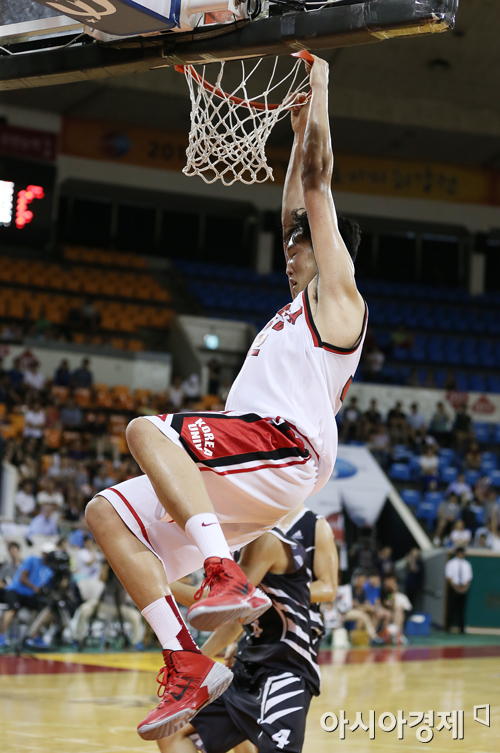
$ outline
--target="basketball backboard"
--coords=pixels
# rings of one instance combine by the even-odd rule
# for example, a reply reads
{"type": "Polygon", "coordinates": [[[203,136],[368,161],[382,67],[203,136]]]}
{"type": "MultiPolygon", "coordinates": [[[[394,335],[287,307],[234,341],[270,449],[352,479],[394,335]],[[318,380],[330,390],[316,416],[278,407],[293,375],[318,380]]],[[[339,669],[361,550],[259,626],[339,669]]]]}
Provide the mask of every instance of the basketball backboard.
{"type": "Polygon", "coordinates": [[[161,5],[173,9],[175,1],[181,14],[203,9],[203,23],[187,32],[177,26],[167,31],[161,19],[156,19],[157,31],[151,29],[149,7],[156,4],[149,0],[54,0],[50,5],[71,10],[73,19],[32,0],[3,0],[0,12],[0,90],[44,86],[126,74],[183,64],[204,64],[208,62],[287,54],[304,48],[314,52],[339,47],[373,43],[396,37],[434,33],[453,28],[459,0],[317,0],[246,0],[238,12],[240,18],[232,14],[230,23],[207,22],[207,3],[211,3],[216,12],[236,4],[236,0],[171,0],[162,0],[161,5]],[[149,19],[146,25],[130,25],[126,12],[133,6],[149,19]],[[95,17],[108,18],[100,32],[88,27],[89,18],[88,9],[95,10],[95,17]],[[117,12],[104,16],[101,8],[110,6],[117,12]],[[123,36],[105,37],[118,32],[123,36]],[[114,26],[108,23],[115,16],[114,26]],[[129,35],[136,28],[137,34],[129,35]]]}

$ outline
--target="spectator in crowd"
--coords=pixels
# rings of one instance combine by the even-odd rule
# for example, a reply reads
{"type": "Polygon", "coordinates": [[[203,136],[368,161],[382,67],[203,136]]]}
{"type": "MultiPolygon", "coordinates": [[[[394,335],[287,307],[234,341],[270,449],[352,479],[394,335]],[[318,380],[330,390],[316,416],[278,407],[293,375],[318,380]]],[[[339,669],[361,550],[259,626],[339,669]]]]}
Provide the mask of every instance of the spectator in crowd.
{"type": "Polygon", "coordinates": [[[458,390],[458,384],[453,370],[448,370],[444,381],[443,388],[447,391],[454,392],[458,390]]]}
{"type": "Polygon", "coordinates": [[[33,518],[26,533],[26,538],[29,543],[32,536],[38,535],[49,536],[54,536],[58,534],[58,528],[57,524],[53,518],[54,506],[47,504],[41,505],[41,512],[33,518]]]}
{"type": "Polygon", "coordinates": [[[0,603],[5,603],[5,589],[11,582],[21,562],[20,547],[18,543],[14,541],[10,541],[8,544],[8,550],[9,560],[3,562],[0,568],[0,603]]]}
{"type": "Polygon", "coordinates": [[[406,385],[412,387],[420,387],[420,380],[418,370],[416,367],[413,367],[406,381],[406,385]]]}
{"type": "Polygon", "coordinates": [[[419,457],[420,475],[425,492],[427,490],[432,482],[437,482],[438,478],[439,459],[432,446],[426,446],[424,453],[419,457]]]}
{"type": "Polygon", "coordinates": [[[377,558],[375,564],[379,572],[382,581],[386,576],[393,575],[395,571],[395,567],[394,562],[392,556],[392,547],[388,546],[384,546],[379,550],[377,558]]]}
{"type": "Polygon", "coordinates": [[[14,494],[14,503],[16,514],[16,519],[24,517],[30,517],[36,509],[36,501],[33,492],[33,482],[26,479],[22,483],[20,489],[14,494]]]}
{"type": "Polygon", "coordinates": [[[482,459],[482,454],[478,444],[476,440],[471,441],[465,455],[463,464],[463,468],[465,471],[470,470],[479,471],[481,467],[482,459]]]}
{"type": "Polygon", "coordinates": [[[461,507],[458,501],[457,495],[453,492],[451,492],[446,499],[441,502],[437,511],[437,522],[434,540],[434,544],[440,546],[442,537],[448,535],[451,531],[456,521],[459,517],[461,513],[461,507]]]}
{"type": "Polygon", "coordinates": [[[402,403],[398,400],[394,407],[389,412],[387,416],[387,422],[393,443],[400,443],[407,444],[408,431],[407,418],[402,409],[402,403]]]}
{"type": "Polygon", "coordinates": [[[169,391],[169,401],[175,410],[175,411],[179,411],[182,407],[184,399],[184,394],[183,381],[181,376],[175,376],[172,384],[169,391]]]}
{"type": "Polygon", "coordinates": [[[424,388],[429,389],[435,389],[436,385],[434,375],[432,369],[428,369],[424,380],[424,388]]]}
{"type": "Polygon", "coordinates": [[[368,447],[375,458],[382,468],[387,469],[390,463],[391,444],[388,430],[385,424],[379,423],[371,432],[368,438],[368,447]]]}
{"type": "Polygon", "coordinates": [[[40,611],[44,605],[40,598],[40,593],[44,586],[48,585],[53,576],[53,572],[47,564],[47,554],[54,549],[54,545],[46,544],[43,548],[41,557],[33,555],[29,557],[19,566],[11,580],[5,589],[5,601],[9,608],[3,613],[0,630],[0,647],[7,646],[6,634],[14,616],[22,606],[40,611]]]}
{"type": "Polygon", "coordinates": [[[465,495],[467,499],[472,499],[472,489],[470,485],[465,481],[465,473],[459,473],[455,481],[451,482],[448,486],[445,492],[445,496],[447,496],[451,493],[454,493],[457,497],[461,498],[465,495]]]}
{"type": "Polygon", "coordinates": [[[408,331],[403,323],[399,323],[396,329],[391,334],[391,339],[392,351],[396,350],[410,350],[413,346],[413,335],[408,331]]]}
{"type": "Polygon", "coordinates": [[[46,338],[47,339],[49,338],[53,325],[46,315],[46,310],[43,306],[39,312],[39,314],[35,321],[34,330],[35,337],[42,339],[46,338]]]}
{"type": "Polygon", "coordinates": [[[415,443],[424,439],[426,435],[426,424],[427,424],[425,416],[420,412],[418,404],[415,401],[411,406],[410,412],[407,418],[408,430],[408,438],[415,443]]]}
{"type": "Polygon", "coordinates": [[[368,612],[361,608],[354,608],[352,586],[349,584],[338,586],[336,599],[334,603],[322,603],[321,610],[325,619],[325,628],[327,625],[327,619],[329,612],[333,611],[329,619],[335,619],[335,626],[343,626],[347,623],[354,622],[357,629],[365,630],[369,637],[371,645],[383,645],[384,641],[378,636],[368,612]]]}
{"type": "MultiPolygon", "coordinates": [[[[487,539],[487,534],[483,532],[481,532],[477,538],[475,538],[473,546],[476,548],[485,549],[489,549],[490,547],[488,546],[487,539]]],[[[476,531],[476,537],[477,535],[478,531],[477,533],[476,531]]]]}
{"type": "Polygon", "coordinates": [[[364,377],[366,382],[379,383],[383,381],[383,369],[385,361],[385,355],[376,344],[364,355],[364,377]]]}
{"type": "Polygon", "coordinates": [[[221,369],[220,363],[215,357],[209,360],[207,365],[209,373],[208,393],[211,395],[218,395],[220,387],[221,369]]]}
{"type": "Polygon", "coordinates": [[[63,429],[74,431],[81,429],[83,422],[83,412],[76,404],[73,398],[70,398],[65,406],[60,410],[60,419],[63,429]]]}
{"type": "Polygon", "coordinates": [[[405,591],[412,605],[415,606],[418,596],[423,588],[424,568],[424,564],[422,558],[420,549],[414,546],[406,556],[405,579],[405,591]]]}
{"type": "Polygon", "coordinates": [[[343,442],[351,440],[360,440],[362,433],[361,415],[356,397],[352,397],[349,404],[343,412],[343,421],[341,438],[343,442]]]}
{"type": "Polygon", "coordinates": [[[431,419],[429,427],[429,434],[435,438],[439,445],[444,446],[448,446],[450,439],[450,419],[444,407],[444,403],[440,401],[436,404],[436,409],[431,419]]]}
{"type": "Polygon", "coordinates": [[[370,402],[369,408],[364,414],[364,419],[365,437],[368,438],[371,433],[378,427],[382,420],[381,414],[377,406],[377,402],[374,398],[370,402]]]}
{"type": "Polygon", "coordinates": [[[382,605],[381,594],[382,596],[381,582],[381,578],[377,570],[372,570],[369,574],[368,579],[364,584],[363,588],[366,596],[367,608],[378,633],[386,629],[391,620],[391,613],[382,605]]]}
{"type": "Polygon", "coordinates": [[[463,519],[459,518],[455,522],[450,534],[449,545],[455,549],[457,547],[467,547],[470,543],[472,538],[472,534],[470,530],[466,528],[463,519]]]}
{"type": "Polygon", "coordinates": [[[7,373],[8,378],[11,385],[15,390],[19,391],[24,383],[24,373],[21,368],[21,358],[15,358],[11,369],[7,373]]]}
{"type": "Polygon", "coordinates": [[[72,383],[75,388],[86,389],[91,389],[93,382],[93,375],[89,368],[90,362],[88,358],[83,358],[80,366],[75,370],[72,377],[72,383]]]}
{"type": "Polygon", "coordinates": [[[368,572],[374,569],[375,556],[376,551],[369,535],[361,534],[358,539],[351,547],[349,553],[350,558],[354,567],[361,569],[364,572],[368,572]]]}
{"type": "Polygon", "coordinates": [[[413,610],[413,606],[406,594],[400,592],[397,580],[394,574],[385,576],[383,582],[382,601],[383,607],[390,612],[391,617],[391,621],[386,630],[386,640],[388,641],[394,638],[396,643],[401,644],[409,643],[404,634],[404,625],[406,617],[413,610]]]}
{"type": "Polygon", "coordinates": [[[46,477],[44,483],[44,487],[37,495],[37,503],[39,506],[48,505],[54,506],[54,509],[62,508],[64,504],[64,497],[62,493],[56,489],[53,479],[46,477]]]}
{"type": "Polygon", "coordinates": [[[71,372],[69,367],[69,363],[67,359],[63,359],[56,370],[54,376],[54,385],[58,387],[64,387],[68,388],[71,386],[72,378],[71,372]]]}
{"type": "Polygon", "coordinates": [[[44,375],[40,370],[39,364],[37,361],[33,361],[28,368],[24,376],[24,383],[26,387],[39,391],[42,391],[45,385],[46,380],[44,375]]]}
{"type": "Polygon", "coordinates": [[[491,485],[486,491],[483,505],[484,513],[484,519],[486,524],[491,522],[497,529],[499,524],[500,510],[496,489],[491,485]]]}
{"type": "Polygon", "coordinates": [[[101,317],[99,309],[94,304],[91,297],[87,297],[82,304],[79,311],[79,316],[81,324],[87,327],[92,331],[98,327],[100,322],[101,317]]]}
{"type": "Polygon", "coordinates": [[[46,426],[46,414],[39,397],[34,397],[31,402],[29,408],[25,414],[24,420],[23,437],[27,439],[31,437],[38,440],[42,439],[44,434],[44,430],[46,426]]]}
{"type": "Polygon", "coordinates": [[[116,479],[108,473],[107,469],[105,464],[101,464],[96,475],[93,480],[93,490],[94,494],[98,494],[103,490],[114,485],[116,483],[116,479]]]}
{"type": "Polygon", "coordinates": [[[76,555],[75,580],[83,602],[89,599],[98,597],[104,587],[104,583],[101,581],[100,576],[102,568],[103,555],[92,536],[86,535],[83,540],[83,545],[76,555]]]}
{"type": "Polygon", "coordinates": [[[201,396],[201,389],[199,376],[197,373],[193,373],[182,383],[183,393],[185,398],[191,401],[196,401],[200,400],[201,396]]]}
{"type": "Polygon", "coordinates": [[[455,446],[458,451],[461,451],[472,438],[473,440],[472,423],[471,417],[468,414],[466,405],[462,404],[457,407],[456,410],[455,420],[452,429],[452,438],[455,446]]]}
{"type": "Polygon", "coordinates": [[[459,632],[464,634],[465,624],[465,614],[467,595],[473,576],[472,568],[469,562],[465,558],[465,549],[462,547],[458,547],[455,552],[455,556],[446,563],[445,570],[445,575],[448,586],[447,623],[446,627],[449,632],[456,617],[458,625],[459,632]]]}

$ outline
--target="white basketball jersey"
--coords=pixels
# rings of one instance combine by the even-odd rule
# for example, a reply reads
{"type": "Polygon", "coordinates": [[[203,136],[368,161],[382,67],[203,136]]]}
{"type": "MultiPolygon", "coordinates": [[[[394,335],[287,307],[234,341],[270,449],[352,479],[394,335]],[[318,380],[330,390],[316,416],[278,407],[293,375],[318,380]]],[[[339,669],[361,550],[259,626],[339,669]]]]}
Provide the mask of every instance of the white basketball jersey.
{"type": "Polygon", "coordinates": [[[307,443],[318,466],[318,475],[315,491],[319,490],[329,478],[336,461],[338,438],[335,416],[340,409],[359,362],[366,331],[367,317],[366,306],[361,334],[353,349],[342,349],[322,341],[312,318],[307,288],[290,304],[281,309],[256,337],[248,353],[244,364],[230,391],[226,405],[227,411],[253,412],[265,417],[284,419],[307,443]]]}

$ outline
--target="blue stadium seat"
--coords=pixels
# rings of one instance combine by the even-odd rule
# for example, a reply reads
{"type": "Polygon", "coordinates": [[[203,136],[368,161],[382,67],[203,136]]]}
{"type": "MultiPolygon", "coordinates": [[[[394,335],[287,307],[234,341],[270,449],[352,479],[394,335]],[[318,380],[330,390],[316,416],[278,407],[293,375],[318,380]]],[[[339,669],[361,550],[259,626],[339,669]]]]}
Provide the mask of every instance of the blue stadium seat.
{"type": "Polygon", "coordinates": [[[475,516],[476,522],[478,526],[484,525],[485,520],[484,509],[481,507],[477,507],[475,511],[475,516]]]}
{"type": "Polygon", "coordinates": [[[466,483],[473,487],[481,477],[481,473],[479,471],[473,470],[467,470],[465,473],[465,479],[466,483]]]}
{"type": "Polygon", "coordinates": [[[494,468],[497,468],[498,464],[498,454],[494,452],[488,451],[486,451],[482,453],[482,462],[485,463],[495,463],[494,468]]]}
{"type": "Polygon", "coordinates": [[[414,489],[405,489],[401,491],[401,497],[406,504],[410,507],[417,507],[421,500],[421,494],[418,490],[414,489]]]}
{"type": "Polygon", "coordinates": [[[474,422],[473,427],[474,433],[476,438],[479,443],[488,443],[490,440],[491,428],[491,424],[484,422],[474,422]]]}
{"type": "Polygon", "coordinates": [[[436,508],[432,503],[423,501],[418,504],[415,511],[415,515],[418,520],[425,520],[427,523],[429,528],[433,528],[436,517],[436,508]]]}
{"type": "Polygon", "coordinates": [[[440,480],[444,483],[450,484],[456,480],[458,473],[458,468],[448,466],[444,468],[440,471],[440,480]]]}
{"type": "Polygon", "coordinates": [[[404,463],[394,463],[390,466],[389,473],[390,478],[395,480],[406,481],[410,481],[410,469],[408,465],[404,463]]]}
{"type": "Polygon", "coordinates": [[[424,496],[424,502],[433,505],[436,511],[439,505],[444,499],[444,495],[442,492],[432,491],[427,491],[424,496]]]}
{"type": "Polygon", "coordinates": [[[492,441],[496,444],[500,444],[500,425],[496,423],[493,427],[492,437],[492,441]]]}
{"type": "Polygon", "coordinates": [[[455,451],[450,448],[441,448],[439,451],[439,456],[440,460],[444,458],[447,462],[447,465],[451,466],[455,459],[455,451]]]}
{"type": "Polygon", "coordinates": [[[496,470],[494,470],[489,475],[491,480],[491,484],[496,488],[500,488],[500,471],[496,470]]]}

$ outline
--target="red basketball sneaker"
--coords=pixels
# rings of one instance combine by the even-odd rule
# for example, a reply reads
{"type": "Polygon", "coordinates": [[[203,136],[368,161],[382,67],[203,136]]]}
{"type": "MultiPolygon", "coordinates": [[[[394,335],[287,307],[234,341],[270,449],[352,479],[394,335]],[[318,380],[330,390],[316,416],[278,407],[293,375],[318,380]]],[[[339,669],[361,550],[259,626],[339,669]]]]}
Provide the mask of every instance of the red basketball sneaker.
{"type": "Polygon", "coordinates": [[[137,728],[138,733],[144,740],[154,740],[171,735],[187,723],[205,706],[220,696],[230,684],[233,678],[232,672],[222,664],[214,661],[200,653],[183,650],[172,651],[164,649],[163,654],[165,665],[158,673],[157,680],[160,685],[158,695],[161,699],[159,705],[147,715],[137,728]]]}
{"type": "Polygon", "coordinates": [[[188,618],[191,625],[197,629],[204,631],[212,631],[237,620],[245,624],[251,623],[271,607],[271,600],[259,589],[252,585],[242,570],[233,560],[226,558],[210,557],[204,562],[206,577],[195,595],[195,599],[202,597],[204,588],[208,586],[210,590],[209,596],[192,605],[188,612],[188,618]]]}

